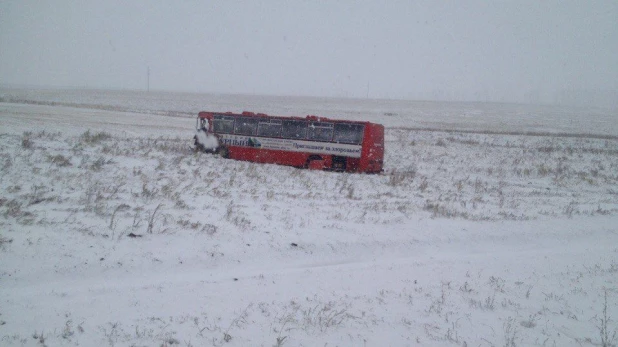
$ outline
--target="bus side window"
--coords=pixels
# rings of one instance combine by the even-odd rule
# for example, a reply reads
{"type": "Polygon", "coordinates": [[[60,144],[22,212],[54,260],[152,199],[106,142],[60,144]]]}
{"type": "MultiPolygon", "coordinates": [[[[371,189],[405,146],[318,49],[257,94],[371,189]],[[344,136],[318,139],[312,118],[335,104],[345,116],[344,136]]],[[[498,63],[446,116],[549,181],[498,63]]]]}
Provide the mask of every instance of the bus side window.
{"type": "Polygon", "coordinates": [[[333,134],[333,123],[315,122],[310,122],[308,129],[308,139],[318,141],[331,141],[333,134]]]}
{"type": "Polygon", "coordinates": [[[270,120],[270,122],[267,120],[261,120],[258,125],[258,136],[269,137],[280,137],[281,135],[282,125],[281,120],[270,120]]]}
{"type": "Polygon", "coordinates": [[[293,120],[284,120],[282,126],[283,124],[282,131],[282,137],[292,139],[306,139],[307,129],[307,122],[303,121],[293,120]]]}
{"type": "Polygon", "coordinates": [[[340,143],[351,144],[361,144],[363,139],[364,125],[359,124],[338,123],[340,124],[335,124],[334,131],[334,142],[340,143]]]}
{"type": "Polygon", "coordinates": [[[224,133],[228,134],[233,133],[234,127],[234,117],[221,115],[215,115],[213,121],[213,131],[216,133],[224,133]]]}
{"type": "Polygon", "coordinates": [[[234,130],[235,134],[243,135],[247,135],[251,136],[256,134],[258,120],[246,117],[238,117],[236,120],[234,130]]]}

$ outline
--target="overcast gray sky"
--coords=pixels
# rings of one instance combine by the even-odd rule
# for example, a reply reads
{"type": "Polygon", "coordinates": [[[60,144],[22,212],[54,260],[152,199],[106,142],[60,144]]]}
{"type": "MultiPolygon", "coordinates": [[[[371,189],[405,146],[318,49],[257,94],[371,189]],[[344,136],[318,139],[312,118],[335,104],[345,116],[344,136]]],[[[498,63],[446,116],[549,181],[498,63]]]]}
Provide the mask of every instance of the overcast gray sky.
{"type": "Polygon", "coordinates": [[[618,91],[618,1],[479,1],[473,0],[441,1],[117,1],[64,1],[2,0],[0,4],[0,84],[127,89],[146,89],[146,71],[149,66],[151,89],[207,92],[420,99],[500,100],[507,101],[553,100],[558,93],[567,90],[612,93],[618,91]]]}

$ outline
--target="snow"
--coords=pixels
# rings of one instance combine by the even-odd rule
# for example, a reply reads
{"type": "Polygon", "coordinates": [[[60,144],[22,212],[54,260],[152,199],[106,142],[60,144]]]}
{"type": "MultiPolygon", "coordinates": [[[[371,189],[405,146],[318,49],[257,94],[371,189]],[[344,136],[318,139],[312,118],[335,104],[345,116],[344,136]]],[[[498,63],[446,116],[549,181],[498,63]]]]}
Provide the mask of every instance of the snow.
{"type": "Polygon", "coordinates": [[[529,119],[511,117],[517,109],[535,107],[492,104],[463,105],[446,103],[225,96],[169,93],[3,90],[0,106],[0,346],[57,346],[274,346],[560,346],[601,344],[604,325],[612,338],[618,315],[618,161],[617,120],[600,111],[567,110],[545,107],[529,119]],[[241,162],[192,151],[196,112],[201,108],[217,111],[250,111],[290,115],[314,114],[327,117],[377,121],[386,125],[385,173],[381,175],[343,174],[241,162]]]}
{"type": "Polygon", "coordinates": [[[219,144],[217,137],[212,134],[208,133],[204,131],[196,131],[196,135],[198,143],[202,145],[204,149],[210,150],[214,150],[218,148],[219,144]]]}

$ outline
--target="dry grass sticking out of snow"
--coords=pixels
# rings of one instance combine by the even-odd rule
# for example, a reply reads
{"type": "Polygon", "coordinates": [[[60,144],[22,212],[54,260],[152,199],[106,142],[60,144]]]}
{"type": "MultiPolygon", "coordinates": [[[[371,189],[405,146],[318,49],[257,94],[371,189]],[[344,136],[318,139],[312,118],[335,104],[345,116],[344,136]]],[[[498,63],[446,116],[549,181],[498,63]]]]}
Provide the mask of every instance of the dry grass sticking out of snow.
{"type": "Polygon", "coordinates": [[[189,140],[180,138],[114,137],[108,133],[89,130],[77,137],[64,137],[61,133],[27,132],[20,136],[4,135],[2,154],[5,215],[22,225],[48,221],[55,223],[82,223],[80,230],[98,229],[97,234],[118,238],[130,233],[144,231],[162,233],[183,230],[188,226],[194,229],[205,229],[203,213],[207,212],[211,221],[223,222],[221,228],[248,230],[263,229],[276,225],[290,229],[312,225],[321,227],[348,223],[382,225],[405,222],[415,215],[473,220],[528,220],[542,217],[614,215],[618,209],[618,142],[585,138],[561,139],[546,137],[501,136],[396,130],[387,131],[387,163],[384,175],[355,175],[299,170],[293,168],[234,161],[193,152],[189,140]],[[86,221],[70,217],[77,213],[86,214],[86,221]],[[108,230],[98,228],[102,220],[108,230]]]}
{"type": "Polygon", "coordinates": [[[617,211],[616,203],[618,176],[618,141],[601,139],[536,136],[470,134],[445,133],[434,131],[425,132],[400,129],[393,129],[387,132],[388,163],[397,163],[397,167],[388,169],[394,184],[400,185],[411,184],[417,189],[404,191],[405,195],[418,197],[424,200],[423,208],[436,216],[455,217],[478,220],[510,219],[523,220],[543,216],[613,214],[617,211]],[[410,177],[402,180],[401,175],[410,177]]]}
{"type": "Polygon", "coordinates": [[[616,220],[618,205],[618,142],[603,139],[502,135],[387,129],[386,173],[379,175],[339,174],[228,160],[190,150],[192,131],[184,138],[125,136],[92,130],[76,135],[43,131],[0,135],[1,196],[0,201],[0,298],[0,336],[2,345],[132,345],[189,346],[432,345],[437,346],[616,345],[618,254],[616,220]]]}

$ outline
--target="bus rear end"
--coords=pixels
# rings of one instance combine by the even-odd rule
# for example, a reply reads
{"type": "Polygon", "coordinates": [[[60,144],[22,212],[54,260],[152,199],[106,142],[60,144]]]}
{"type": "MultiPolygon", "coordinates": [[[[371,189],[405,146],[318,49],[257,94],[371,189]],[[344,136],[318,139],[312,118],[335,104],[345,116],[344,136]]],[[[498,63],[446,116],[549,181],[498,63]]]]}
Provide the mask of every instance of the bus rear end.
{"type": "Polygon", "coordinates": [[[360,171],[368,173],[380,173],[383,171],[384,149],[384,127],[379,124],[369,123],[365,128],[362,153],[360,164],[360,171]]]}

